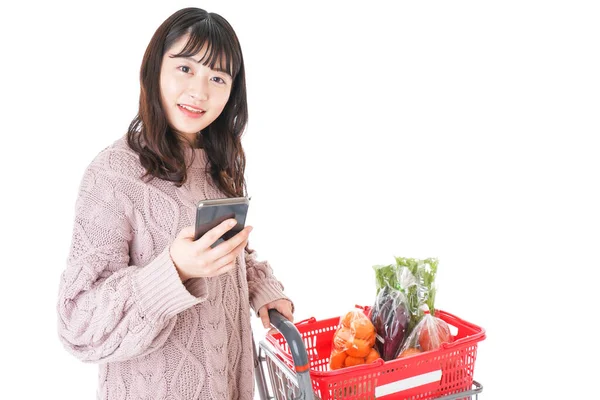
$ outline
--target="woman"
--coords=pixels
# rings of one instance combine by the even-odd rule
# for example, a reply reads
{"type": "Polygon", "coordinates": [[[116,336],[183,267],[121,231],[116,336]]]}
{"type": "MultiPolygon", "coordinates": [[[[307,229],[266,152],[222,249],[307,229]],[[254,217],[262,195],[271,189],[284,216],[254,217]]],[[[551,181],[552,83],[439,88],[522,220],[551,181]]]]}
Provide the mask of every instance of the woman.
{"type": "Polygon", "coordinates": [[[250,225],[233,237],[213,248],[211,244],[231,228],[233,220],[227,220],[196,241],[193,237],[196,204],[203,199],[246,196],[244,174],[245,158],[240,139],[247,123],[247,109],[243,57],[237,37],[228,22],[219,15],[194,8],[187,8],[174,13],[157,29],[146,50],[141,68],[141,88],[139,112],[131,124],[127,134],[99,153],[85,171],[77,201],[72,243],[67,265],[61,279],[58,307],[60,337],[67,350],[83,361],[99,363],[99,399],[252,399],[253,393],[252,333],[250,323],[250,306],[260,316],[265,327],[269,326],[267,309],[275,308],[292,321],[293,304],[283,293],[283,286],[276,280],[268,263],[257,261],[255,253],[247,247],[250,225]]]}

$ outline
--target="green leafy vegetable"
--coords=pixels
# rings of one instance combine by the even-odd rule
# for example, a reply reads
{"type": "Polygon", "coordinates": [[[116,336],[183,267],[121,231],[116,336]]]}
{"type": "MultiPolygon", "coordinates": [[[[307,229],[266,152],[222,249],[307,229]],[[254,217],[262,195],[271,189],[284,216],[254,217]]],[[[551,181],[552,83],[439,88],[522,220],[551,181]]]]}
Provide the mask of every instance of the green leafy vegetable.
{"type": "Polygon", "coordinates": [[[396,266],[389,264],[391,265],[376,265],[372,267],[375,271],[376,281],[376,294],[379,294],[380,289],[386,287],[390,287],[398,290],[399,289],[397,277],[396,266]]]}
{"type": "Polygon", "coordinates": [[[427,304],[429,311],[433,316],[435,312],[434,304],[436,291],[435,285],[435,279],[439,261],[435,258],[429,258],[422,260],[410,258],[395,257],[397,270],[401,270],[402,267],[406,267],[417,280],[417,297],[419,306],[423,304],[427,304]]]}
{"type": "Polygon", "coordinates": [[[409,331],[421,320],[424,315],[424,305],[426,305],[431,315],[435,314],[434,304],[436,291],[435,285],[435,278],[438,266],[438,260],[435,258],[428,258],[423,260],[412,258],[395,257],[396,262],[395,265],[377,265],[373,267],[375,271],[376,279],[377,295],[382,288],[387,286],[402,291],[406,296],[408,304],[408,308],[412,316],[410,320],[409,331]]]}

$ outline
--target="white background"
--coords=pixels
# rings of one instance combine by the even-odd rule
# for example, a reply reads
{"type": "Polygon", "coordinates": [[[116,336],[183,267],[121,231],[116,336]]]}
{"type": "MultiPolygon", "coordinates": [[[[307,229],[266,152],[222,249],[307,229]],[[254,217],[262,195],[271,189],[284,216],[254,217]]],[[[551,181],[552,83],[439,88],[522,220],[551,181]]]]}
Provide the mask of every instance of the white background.
{"type": "MultiPolygon", "coordinates": [[[[593,1],[519,1],[494,2],[470,1],[420,2],[391,6],[391,2],[242,2],[122,1],[118,3],[5,2],[0,6],[2,202],[1,354],[1,399],[95,399],[96,366],[80,363],[61,348],[56,331],[56,294],[70,244],[74,201],[84,168],[98,152],[122,135],[135,114],[139,95],[138,70],[146,45],[159,24],[180,7],[193,5],[224,15],[238,32],[246,60],[250,121],[244,140],[248,159],[247,178],[252,199],[249,221],[255,228],[250,241],[262,259],[268,259],[296,305],[296,318],[327,318],[344,313],[356,304],[372,304],[375,287],[373,265],[394,262],[393,256],[440,258],[437,306],[485,328],[488,336],[479,346],[474,377],[485,386],[481,399],[587,397],[595,393],[598,355],[596,314],[600,213],[598,144],[600,93],[600,11],[593,1]]],[[[256,324],[257,337],[265,332],[256,324]]]]}

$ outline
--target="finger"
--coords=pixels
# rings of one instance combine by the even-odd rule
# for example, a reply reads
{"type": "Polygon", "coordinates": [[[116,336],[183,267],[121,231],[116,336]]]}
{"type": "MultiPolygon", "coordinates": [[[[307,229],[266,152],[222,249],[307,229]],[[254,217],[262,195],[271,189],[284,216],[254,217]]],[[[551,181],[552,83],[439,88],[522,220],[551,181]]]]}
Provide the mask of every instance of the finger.
{"type": "MultiPolygon", "coordinates": [[[[237,260],[243,250],[244,242],[239,246],[229,253],[222,257],[212,262],[211,270],[211,276],[220,275],[236,267],[237,260]]],[[[209,257],[213,258],[215,253],[209,253],[209,257]]]]}
{"type": "Polygon", "coordinates": [[[214,271],[218,271],[223,268],[231,264],[235,264],[236,258],[237,260],[237,255],[233,252],[232,252],[214,261],[212,265],[213,265],[213,269],[214,271]]]}
{"type": "MultiPolygon", "coordinates": [[[[214,263],[216,270],[220,269],[224,266],[235,262],[240,255],[244,247],[246,242],[242,242],[241,244],[234,249],[229,253],[218,259],[214,261],[214,263]]],[[[209,256],[213,257],[214,253],[209,256]]]]}
{"type": "Polygon", "coordinates": [[[236,252],[236,255],[240,247],[243,248],[247,242],[248,237],[253,228],[250,226],[248,226],[234,236],[228,240],[221,243],[210,251],[213,258],[217,259],[226,255],[233,252],[236,252]]]}
{"type": "Polygon", "coordinates": [[[270,328],[270,319],[268,315],[268,311],[266,306],[260,309],[259,313],[264,328],[270,328]]]}
{"type": "Polygon", "coordinates": [[[224,274],[229,272],[234,269],[234,268],[236,265],[235,261],[233,262],[231,262],[219,268],[215,269],[211,275],[209,276],[216,276],[224,274]]]}
{"type": "Polygon", "coordinates": [[[291,322],[293,322],[293,315],[291,312],[291,306],[288,305],[290,304],[286,302],[284,303],[279,303],[276,308],[283,316],[291,322]]]}
{"type": "Polygon", "coordinates": [[[233,217],[224,221],[215,227],[211,229],[205,234],[197,241],[198,245],[204,249],[208,248],[227,232],[233,228],[237,223],[237,222],[233,217]]]}
{"type": "Polygon", "coordinates": [[[293,323],[294,321],[294,317],[290,310],[287,315],[287,317],[289,320],[289,321],[293,323]]]}
{"type": "Polygon", "coordinates": [[[269,335],[273,335],[279,333],[279,331],[277,329],[273,328],[272,328],[266,333],[269,335]]]}
{"type": "Polygon", "coordinates": [[[235,254],[236,257],[242,255],[247,244],[248,240],[246,239],[233,249],[231,253],[235,254]]]}
{"type": "Polygon", "coordinates": [[[193,240],[195,233],[195,227],[193,226],[185,226],[187,227],[182,228],[180,232],[178,233],[177,238],[184,239],[191,239],[193,240]]]}

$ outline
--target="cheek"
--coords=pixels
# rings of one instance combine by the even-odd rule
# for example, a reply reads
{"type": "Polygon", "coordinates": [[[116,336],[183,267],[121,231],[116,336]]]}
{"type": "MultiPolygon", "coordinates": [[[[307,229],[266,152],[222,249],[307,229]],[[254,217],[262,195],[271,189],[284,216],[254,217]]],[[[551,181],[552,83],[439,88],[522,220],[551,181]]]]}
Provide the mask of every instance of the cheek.
{"type": "Polygon", "coordinates": [[[221,111],[224,109],[228,101],[230,96],[230,92],[229,91],[227,92],[221,93],[218,99],[219,109],[221,111]]]}
{"type": "Polygon", "coordinates": [[[168,71],[161,73],[160,80],[160,89],[163,96],[166,100],[171,102],[179,100],[178,98],[185,90],[189,84],[189,79],[175,72],[168,71]]]}
{"type": "Polygon", "coordinates": [[[163,106],[164,108],[168,100],[168,94],[167,89],[168,87],[165,78],[161,76],[161,78],[159,82],[160,88],[160,99],[163,106]]]}
{"type": "Polygon", "coordinates": [[[160,84],[160,89],[161,95],[163,102],[169,102],[173,100],[173,96],[175,89],[175,87],[173,79],[168,77],[161,77],[160,84]]]}

